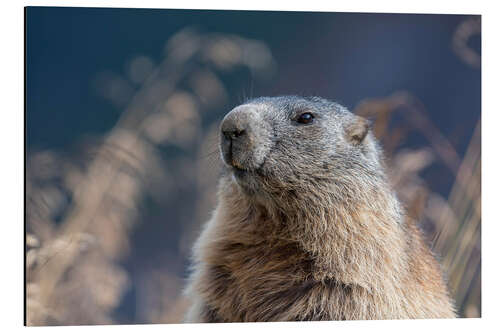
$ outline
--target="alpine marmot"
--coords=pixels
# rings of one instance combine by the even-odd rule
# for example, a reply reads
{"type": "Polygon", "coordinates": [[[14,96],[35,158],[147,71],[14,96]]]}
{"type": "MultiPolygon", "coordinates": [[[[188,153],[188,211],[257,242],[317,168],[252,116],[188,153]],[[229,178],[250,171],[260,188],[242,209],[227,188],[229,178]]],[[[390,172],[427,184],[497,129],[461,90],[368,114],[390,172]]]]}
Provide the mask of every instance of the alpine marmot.
{"type": "Polygon", "coordinates": [[[194,262],[186,293],[193,303],[186,317],[186,322],[206,322],[342,320],[425,318],[452,318],[455,314],[439,265],[424,242],[421,233],[413,221],[407,217],[387,179],[380,147],[370,130],[368,121],[353,114],[339,104],[317,97],[282,96],[257,98],[235,108],[224,117],[220,129],[220,148],[225,168],[219,184],[217,208],[194,246],[194,262]]]}

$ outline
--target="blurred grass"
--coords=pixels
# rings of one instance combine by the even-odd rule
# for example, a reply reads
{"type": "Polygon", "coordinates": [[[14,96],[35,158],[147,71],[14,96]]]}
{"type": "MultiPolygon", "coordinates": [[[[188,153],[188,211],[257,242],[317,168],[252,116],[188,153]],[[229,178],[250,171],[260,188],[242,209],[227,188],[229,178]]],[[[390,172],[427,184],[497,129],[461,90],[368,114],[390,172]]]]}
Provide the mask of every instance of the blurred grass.
{"type": "MultiPolygon", "coordinates": [[[[224,75],[243,69],[258,81],[269,80],[276,64],[266,44],[232,35],[206,34],[185,28],[166,43],[164,58],[158,63],[148,56],[138,56],[128,63],[124,74],[105,72],[98,75],[95,84],[97,91],[114,105],[124,110],[117,124],[102,138],[87,142],[74,154],[46,150],[30,152],[27,158],[26,184],[27,234],[26,270],[27,274],[27,325],[60,325],[124,323],[115,313],[133,283],[136,291],[136,323],[173,323],[181,321],[187,302],[181,296],[183,269],[178,257],[186,258],[201,224],[205,222],[214,206],[218,169],[217,135],[218,121],[206,115],[215,114],[222,116],[227,108],[229,91],[223,82],[224,75]],[[133,276],[120,264],[131,255],[131,237],[142,224],[149,223],[143,208],[146,198],[151,198],[166,210],[170,207],[189,213],[165,213],[165,231],[177,240],[173,250],[162,250],[162,265],[152,264],[133,276]]],[[[452,144],[430,121],[422,103],[409,92],[397,92],[390,96],[362,101],[353,112],[374,119],[373,130],[384,146],[393,184],[410,214],[419,219],[447,274],[449,287],[461,316],[477,318],[481,314],[480,243],[481,205],[480,119],[463,159],[455,150],[452,144]],[[455,179],[448,197],[443,197],[424,171],[432,166],[441,166],[442,177],[455,179]],[[410,149],[404,147],[405,139],[413,133],[423,137],[429,145],[410,149]]],[[[477,21],[466,21],[457,30],[452,42],[453,49],[461,59],[476,68],[480,58],[467,48],[466,39],[478,31],[477,21]]]]}

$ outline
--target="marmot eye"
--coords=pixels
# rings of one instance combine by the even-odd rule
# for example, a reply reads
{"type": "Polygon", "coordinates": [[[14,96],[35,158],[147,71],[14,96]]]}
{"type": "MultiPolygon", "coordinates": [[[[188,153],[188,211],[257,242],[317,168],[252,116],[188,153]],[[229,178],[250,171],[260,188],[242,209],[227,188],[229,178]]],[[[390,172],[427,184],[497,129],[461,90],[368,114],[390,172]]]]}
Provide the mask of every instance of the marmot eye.
{"type": "Polygon", "coordinates": [[[297,118],[297,122],[303,124],[308,124],[312,122],[314,118],[314,117],[311,113],[307,112],[302,114],[297,118]]]}

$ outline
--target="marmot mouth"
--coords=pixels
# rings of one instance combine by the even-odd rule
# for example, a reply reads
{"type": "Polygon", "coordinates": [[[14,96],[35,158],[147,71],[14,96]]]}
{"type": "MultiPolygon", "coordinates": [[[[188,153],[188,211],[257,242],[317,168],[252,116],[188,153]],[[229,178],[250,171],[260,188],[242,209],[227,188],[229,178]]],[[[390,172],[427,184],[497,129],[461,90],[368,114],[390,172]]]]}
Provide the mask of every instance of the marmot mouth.
{"type": "Polygon", "coordinates": [[[261,163],[258,168],[254,169],[246,169],[231,165],[231,170],[235,177],[241,179],[245,177],[263,177],[266,175],[263,171],[263,167],[265,163],[261,163]]]}
{"type": "Polygon", "coordinates": [[[233,173],[237,178],[241,178],[246,174],[247,174],[248,171],[244,169],[236,168],[238,167],[234,167],[232,168],[233,173]]]}
{"type": "Polygon", "coordinates": [[[231,167],[236,170],[246,171],[247,169],[244,168],[240,166],[233,163],[232,162],[231,167]]]}
{"type": "Polygon", "coordinates": [[[231,168],[233,175],[237,178],[241,180],[245,179],[244,178],[262,176],[261,169],[260,167],[256,169],[245,169],[237,167],[232,166],[231,168]]]}

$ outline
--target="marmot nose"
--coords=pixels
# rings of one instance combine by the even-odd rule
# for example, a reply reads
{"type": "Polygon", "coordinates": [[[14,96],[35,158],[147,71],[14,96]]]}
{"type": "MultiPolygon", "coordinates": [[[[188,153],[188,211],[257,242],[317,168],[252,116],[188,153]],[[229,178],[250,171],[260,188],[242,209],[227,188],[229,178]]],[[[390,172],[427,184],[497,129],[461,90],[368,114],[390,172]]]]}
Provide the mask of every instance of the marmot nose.
{"type": "Polygon", "coordinates": [[[229,140],[238,139],[238,138],[243,136],[246,135],[246,130],[244,129],[236,128],[236,127],[232,129],[227,129],[222,131],[223,136],[227,139],[229,140]]]}
{"type": "Polygon", "coordinates": [[[252,121],[252,108],[245,106],[241,106],[229,112],[223,120],[221,125],[221,129],[222,139],[230,143],[234,141],[238,142],[242,142],[248,139],[249,134],[252,121]]]}
{"type": "Polygon", "coordinates": [[[259,106],[246,104],[236,107],[226,115],[222,121],[220,129],[220,147],[223,159],[226,164],[241,170],[253,170],[261,166],[265,157],[271,146],[270,134],[272,131],[270,124],[263,118],[263,111],[259,106]]]}
{"type": "Polygon", "coordinates": [[[245,106],[239,106],[227,114],[222,121],[220,130],[221,136],[221,149],[222,155],[226,163],[233,166],[241,168],[245,168],[252,155],[253,145],[253,127],[255,127],[255,111],[253,107],[245,106]]]}

